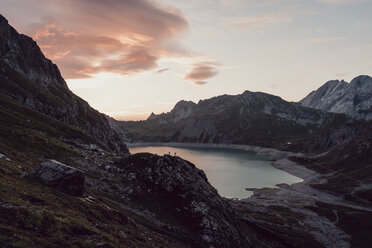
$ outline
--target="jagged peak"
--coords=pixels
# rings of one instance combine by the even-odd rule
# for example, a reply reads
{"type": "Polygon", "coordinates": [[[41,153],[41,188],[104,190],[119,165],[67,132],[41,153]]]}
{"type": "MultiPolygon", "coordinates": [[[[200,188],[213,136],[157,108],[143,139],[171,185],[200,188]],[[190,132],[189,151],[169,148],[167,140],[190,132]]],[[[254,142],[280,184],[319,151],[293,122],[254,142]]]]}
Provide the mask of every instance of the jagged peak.
{"type": "Polygon", "coordinates": [[[146,119],[148,120],[155,119],[157,116],[154,112],[151,112],[150,116],[146,119]]]}
{"type": "Polygon", "coordinates": [[[177,102],[175,106],[174,105],[174,109],[176,109],[186,107],[191,107],[196,105],[197,104],[191,101],[188,101],[182,100],[178,102],[177,102]]]}
{"type": "Polygon", "coordinates": [[[13,69],[22,74],[28,78],[44,87],[47,87],[51,84],[57,84],[66,88],[68,88],[66,83],[61,74],[57,66],[50,60],[45,57],[36,42],[30,37],[24,34],[20,34],[12,27],[4,16],[0,15],[0,60],[6,63],[13,69]]]}
{"type": "Polygon", "coordinates": [[[349,84],[343,80],[339,81],[341,80],[330,80],[328,81],[318,89],[323,88],[328,87],[326,88],[334,87],[340,84],[345,85],[349,84]]]}
{"type": "Polygon", "coordinates": [[[356,77],[349,83],[348,83],[343,80],[332,80],[327,82],[315,91],[312,92],[299,102],[302,106],[320,109],[330,112],[347,114],[357,119],[365,119],[367,120],[372,118],[370,111],[371,107],[372,79],[369,75],[361,75],[356,77]]]}

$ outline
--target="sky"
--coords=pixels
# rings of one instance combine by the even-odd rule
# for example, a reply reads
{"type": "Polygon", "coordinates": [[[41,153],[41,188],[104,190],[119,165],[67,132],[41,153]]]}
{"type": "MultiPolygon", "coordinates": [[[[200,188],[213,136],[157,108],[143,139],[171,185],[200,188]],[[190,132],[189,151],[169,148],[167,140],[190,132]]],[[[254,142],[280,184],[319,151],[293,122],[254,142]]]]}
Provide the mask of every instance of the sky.
{"type": "Polygon", "coordinates": [[[279,96],[288,101],[298,101],[329,80],[342,79],[349,81],[357,75],[372,75],[372,0],[158,0],[0,0],[0,11],[19,32],[31,36],[38,44],[45,55],[57,64],[70,89],[99,111],[121,120],[144,120],[152,113],[169,112],[179,100],[190,100],[195,102],[223,94],[242,94],[245,90],[264,92],[279,96]]]}

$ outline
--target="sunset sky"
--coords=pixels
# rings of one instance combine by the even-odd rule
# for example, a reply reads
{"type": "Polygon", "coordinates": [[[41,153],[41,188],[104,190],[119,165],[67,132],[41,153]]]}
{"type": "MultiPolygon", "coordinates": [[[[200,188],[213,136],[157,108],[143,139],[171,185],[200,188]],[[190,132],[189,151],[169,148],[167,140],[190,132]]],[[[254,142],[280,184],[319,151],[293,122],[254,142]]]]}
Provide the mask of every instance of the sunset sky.
{"type": "Polygon", "coordinates": [[[178,100],[196,101],[223,94],[239,94],[246,90],[259,91],[277,95],[288,101],[297,101],[332,78],[349,80],[361,74],[372,75],[372,0],[158,0],[154,1],[146,0],[0,0],[0,11],[18,31],[34,38],[46,56],[58,65],[71,90],[86,100],[96,109],[118,119],[135,120],[147,118],[152,113],[169,112],[178,100]]]}

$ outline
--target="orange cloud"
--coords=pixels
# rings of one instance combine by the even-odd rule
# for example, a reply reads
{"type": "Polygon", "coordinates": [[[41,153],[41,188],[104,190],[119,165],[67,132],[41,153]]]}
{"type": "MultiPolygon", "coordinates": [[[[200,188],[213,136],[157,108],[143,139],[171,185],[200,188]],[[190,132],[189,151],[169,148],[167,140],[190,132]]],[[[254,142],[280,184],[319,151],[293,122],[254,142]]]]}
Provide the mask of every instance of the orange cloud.
{"type": "Polygon", "coordinates": [[[216,63],[205,62],[204,63],[200,63],[194,64],[191,70],[185,77],[186,80],[189,80],[194,82],[195,84],[200,85],[205,85],[207,82],[204,80],[214,77],[218,72],[216,68],[216,63]]]}
{"type": "Polygon", "coordinates": [[[76,0],[52,1],[34,0],[45,6],[40,11],[40,16],[46,17],[37,25],[33,25],[31,30],[32,36],[37,42],[47,57],[51,58],[60,68],[65,78],[80,78],[89,77],[93,74],[101,72],[112,72],[122,74],[136,73],[156,68],[158,60],[164,56],[178,55],[187,51],[177,44],[177,37],[189,27],[186,19],[181,12],[176,9],[146,0],[76,0]]]}

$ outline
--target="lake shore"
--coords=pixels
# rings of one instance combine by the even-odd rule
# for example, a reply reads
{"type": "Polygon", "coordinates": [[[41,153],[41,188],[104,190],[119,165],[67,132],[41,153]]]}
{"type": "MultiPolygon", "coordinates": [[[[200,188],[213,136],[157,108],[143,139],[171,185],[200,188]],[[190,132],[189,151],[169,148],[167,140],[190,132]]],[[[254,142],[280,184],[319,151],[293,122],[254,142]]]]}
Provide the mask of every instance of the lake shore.
{"type": "Polygon", "coordinates": [[[318,173],[308,169],[304,166],[294,162],[287,158],[292,156],[299,157],[304,157],[305,154],[286,151],[282,151],[272,148],[268,148],[256,146],[246,145],[233,144],[205,143],[189,143],[169,142],[165,143],[161,142],[140,142],[138,143],[127,143],[128,147],[157,146],[164,146],[184,148],[215,148],[232,149],[239,150],[256,153],[257,155],[270,156],[273,160],[272,165],[276,168],[280,170],[284,171],[292,175],[300,178],[306,181],[318,175],[318,173]]]}

